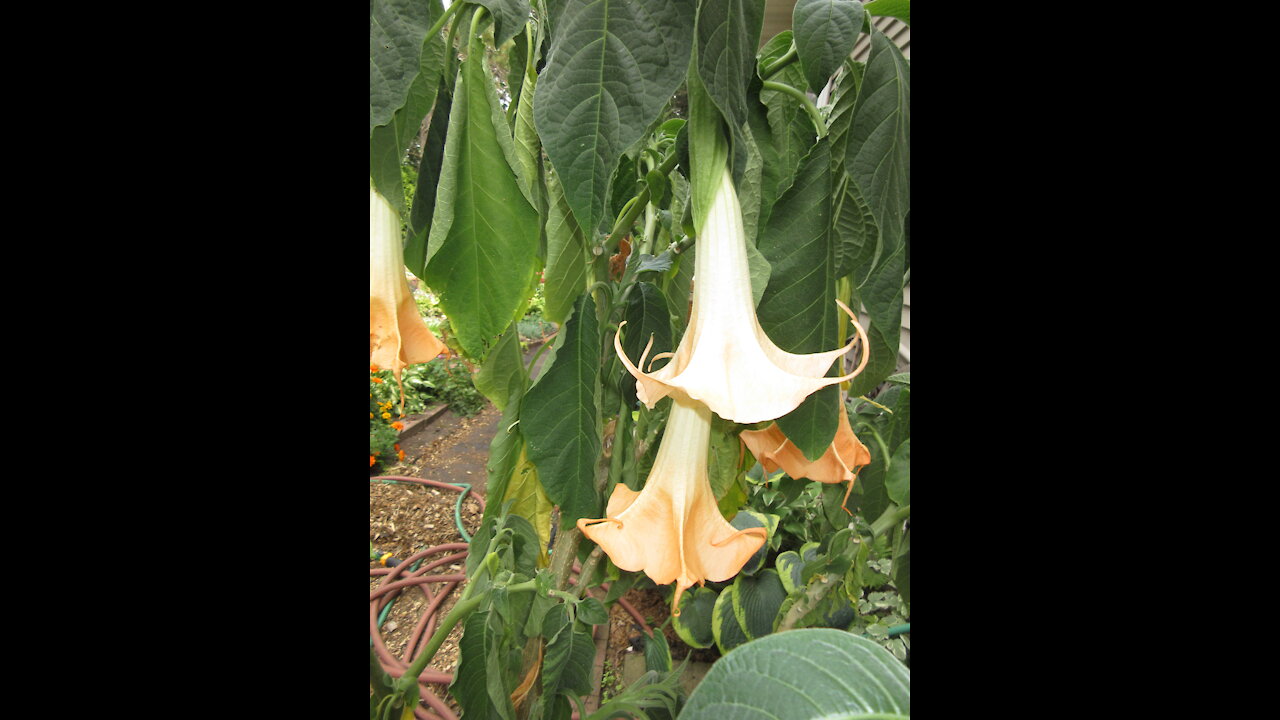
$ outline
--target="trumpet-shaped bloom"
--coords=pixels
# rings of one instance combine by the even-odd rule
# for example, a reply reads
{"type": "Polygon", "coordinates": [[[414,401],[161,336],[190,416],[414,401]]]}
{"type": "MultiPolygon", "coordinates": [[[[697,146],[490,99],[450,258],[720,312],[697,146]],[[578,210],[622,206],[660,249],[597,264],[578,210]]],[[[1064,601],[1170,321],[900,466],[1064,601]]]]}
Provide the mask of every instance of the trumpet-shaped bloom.
{"type": "Polygon", "coordinates": [[[761,464],[767,473],[773,473],[780,469],[793,478],[806,478],[825,483],[849,482],[841,507],[849,512],[845,506],[860,468],[871,463],[871,456],[867,447],[853,433],[846,411],[841,407],[836,435],[824,454],[817,461],[810,461],[783,433],[776,422],[761,430],[748,430],[740,433],[740,438],[761,464]]]}
{"type": "Polygon", "coordinates": [[[420,315],[405,276],[400,235],[400,218],[394,207],[374,189],[371,183],[370,228],[370,363],[378,367],[392,370],[399,382],[403,368],[411,364],[430,361],[446,349],[445,345],[430,332],[420,315]]]}
{"type": "MultiPolygon", "coordinates": [[[[726,167],[697,242],[692,309],[687,330],[675,352],[656,355],[653,360],[672,355],[670,362],[655,372],[642,372],[650,341],[636,366],[627,357],[616,334],[615,349],[630,373],[637,379],[637,397],[651,409],[665,395],[684,396],[702,402],[723,418],[737,423],[751,424],[774,419],[793,411],[807,396],[824,387],[854,378],[865,367],[868,355],[850,375],[824,377],[834,360],[853,348],[856,338],[843,348],[812,354],[793,354],[779,349],[762,330],[756,315],[749,274],[741,211],[729,171],[726,167]]],[[[837,300],[839,307],[851,317],[865,348],[865,334],[851,311],[837,300]]]]}
{"type": "Polygon", "coordinates": [[[677,583],[672,612],[678,614],[681,594],[695,583],[731,579],[763,544],[768,532],[763,528],[736,529],[721,516],[708,476],[707,465],[712,412],[703,404],[676,396],[654,466],[642,491],[636,493],[620,483],[613,489],[604,519],[579,519],[576,526],[588,537],[597,543],[621,570],[645,572],[656,584],[677,583]]]}

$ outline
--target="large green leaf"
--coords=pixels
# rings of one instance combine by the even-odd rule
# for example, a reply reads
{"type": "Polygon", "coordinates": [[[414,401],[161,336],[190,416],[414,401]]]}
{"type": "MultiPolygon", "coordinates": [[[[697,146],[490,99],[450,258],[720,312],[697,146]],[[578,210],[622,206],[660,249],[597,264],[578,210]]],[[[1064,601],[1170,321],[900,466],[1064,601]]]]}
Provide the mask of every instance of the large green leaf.
{"type": "Polygon", "coordinates": [[[501,718],[508,720],[514,719],[514,710],[504,683],[505,671],[502,661],[502,638],[501,623],[495,613],[482,611],[471,614],[464,623],[463,636],[459,643],[461,659],[449,690],[456,699],[467,717],[501,718]]]}
{"type": "Polygon", "coordinates": [[[572,310],[574,303],[588,286],[589,253],[584,235],[570,210],[558,178],[553,169],[546,167],[547,213],[547,253],[546,266],[543,276],[545,284],[544,318],[551,322],[562,323],[572,310]]]}
{"type": "Polygon", "coordinates": [[[551,636],[545,651],[542,672],[543,692],[550,695],[562,692],[569,692],[581,695],[591,692],[592,688],[591,668],[595,657],[595,649],[591,633],[582,628],[577,622],[569,621],[561,604],[551,609],[544,620],[544,634],[551,636]]]}
{"type": "Polygon", "coordinates": [[[749,638],[755,639],[772,633],[779,610],[787,594],[778,572],[772,569],[767,569],[756,575],[739,574],[731,588],[733,599],[734,612],[741,626],[749,638]]]}
{"type": "Polygon", "coordinates": [[[689,59],[692,12],[690,3],[680,0],[648,0],[642,4],[622,0],[566,0],[553,8],[551,45],[539,83],[539,98],[533,116],[548,157],[559,173],[568,203],[582,227],[593,233],[602,215],[613,170],[623,152],[642,137],[684,78],[689,59]]]}
{"type": "Polygon", "coordinates": [[[475,388],[497,406],[499,410],[504,410],[510,400],[518,400],[525,388],[526,378],[520,346],[518,331],[518,323],[513,322],[500,338],[478,371],[473,374],[472,378],[475,388]]]}
{"type": "Polygon", "coordinates": [[[475,360],[483,360],[495,338],[508,327],[530,293],[537,265],[538,215],[522,193],[499,139],[500,132],[511,142],[504,119],[500,129],[494,125],[497,102],[481,42],[473,39],[455,91],[436,210],[428,244],[425,279],[439,296],[442,307],[464,352],[475,360]]]}
{"type": "Polygon", "coordinates": [[[793,28],[798,55],[809,87],[815,93],[820,92],[831,76],[851,53],[863,26],[864,6],[856,0],[796,0],[793,11],[793,28]]]}
{"type": "Polygon", "coordinates": [[[712,612],[718,596],[715,591],[703,586],[697,586],[686,591],[681,599],[678,615],[671,615],[672,626],[683,641],[692,648],[708,648],[714,641],[712,622],[712,612]]]}
{"type": "Polygon", "coordinates": [[[438,15],[437,3],[418,0],[370,0],[370,134],[376,126],[388,124],[395,112],[405,104],[406,94],[420,71],[425,36],[438,15]]]}
{"type": "Polygon", "coordinates": [[[719,659],[691,694],[680,715],[681,720],[758,720],[771,717],[800,720],[910,717],[910,671],[888,651],[873,642],[844,631],[828,629],[804,629],[769,635],[740,647],[719,659]]]}
{"type": "Polygon", "coordinates": [[[726,653],[742,644],[746,643],[749,639],[734,610],[732,585],[720,593],[716,599],[712,609],[712,627],[714,640],[721,653],[726,653]]]}
{"type": "MultiPolygon", "coordinates": [[[[438,35],[420,40],[419,64],[403,99],[403,104],[394,110],[386,123],[371,128],[370,147],[370,175],[378,192],[388,199],[404,216],[407,210],[402,186],[401,165],[407,149],[418,134],[424,117],[431,109],[437,95],[444,56],[444,40],[438,35]]],[[[443,13],[438,0],[422,4],[429,8],[428,23],[443,13]]],[[[371,10],[379,4],[373,2],[371,10]]]]}
{"type": "Polygon", "coordinates": [[[520,428],[529,445],[528,457],[535,464],[547,495],[559,507],[562,527],[572,527],[578,518],[600,516],[600,501],[594,482],[595,466],[601,452],[602,421],[599,406],[600,336],[594,301],[585,292],[576,305],[573,315],[561,330],[563,340],[552,363],[525,396],[520,416],[520,428]]]}
{"type": "Polygon", "coordinates": [[[409,221],[409,229],[404,251],[405,267],[419,278],[425,279],[427,259],[427,245],[436,206],[436,197],[442,170],[451,108],[453,103],[451,79],[440,78],[440,87],[427,132],[418,174],[418,179],[409,221]]]}
{"type": "Polygon", "coordinates": [[[763,20],[765,0],[699,0],[695,34],[697,49],[697,71],[707,93],[734,132],[748,122],[747,85],[756,69],[756,53],[763,20]]]}
{"type": "Polygon", "coordinates": [[[901,20],[908,25],[910,24],[910,0],[873,0],[875,1],[866,3],[865,8],[870,15],[879,16],[889,16],[897,18],[901,20]]]}
{"type": "Polygon", "coordinates": [[[851,395],[861,395],[869,392],[896,369],[901,322],[903,273],[905,269],[904,219],[909,210],[910,116],[909,65],[895,45],[874,26],[871,33],[871,51],[848,133],[844,169],[857,187],[875,219],[879,234],[878,248],[872,271],[858,292],[872,322],[869,329],[870,359],[864,372],[852,382],[851,395]]]}
{"type": "Polygon", "coordinates": [[[528,520],[538,535],[538,566],[545,566],[547,561],[547,551],[551,538],[551,518],[553,506],[540,483],[536,467],[527,459],[527,447],[523,444],[513,472],[502,499],[504,504],[510,500],[510,512],[528,520]]]}
{"type": "MultiPolygon", "coordinates": [[[[831,178],[829,142],[824,138],[816,144],[802,165],[792,186],[776,205],[761,239],[760,249],[772,266],[772,275],[757,310],[761,326],[779,348],[792,353],[811,353],[835,349],[838,339],[839,310],[835,305],[834,259],[831,238],[831,178]]],[[[778,419],[779,428],[810,460],[820,458],[835,437],[839,399],[838,389],[832,386],[812,394],[795,410],[778,419]]]]}
{"type": "Polygon", "coordinates": [[[886,490],[891,500],[901,506],[910,505],[910,439],[906,439],[894,452],[891,463],[886,475],[886,490]]]}
{"type": "Polygon", "coordinates": [[[493,15],[495,24],[493,36],[495,47],[501,47],[505,42],[524,29],[527,20],[530,12],[530,0],[472,0],[487,8],[493,15]]]}

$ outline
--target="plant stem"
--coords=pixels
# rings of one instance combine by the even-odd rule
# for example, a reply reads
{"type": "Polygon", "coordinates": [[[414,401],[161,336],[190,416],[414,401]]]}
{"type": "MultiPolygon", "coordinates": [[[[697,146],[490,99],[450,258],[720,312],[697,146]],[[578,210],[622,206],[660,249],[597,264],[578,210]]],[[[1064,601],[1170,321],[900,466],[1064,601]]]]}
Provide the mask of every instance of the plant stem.
{"type": "Polygon", "coordinates": [[[571,572],[573,563],[577,555],[577,550],[583,534],[576,525],[568,530],[561,531],[553,548],[550,567],[555,581],[555,589],[566,590],[568,583],[568,578],[571,572]]]}
{"type": "MultiPolygon", "coordinates": [[[[618,243],[625,231],[630,229],[639,215],[648,204],[650,196],[650,188],[646,182],[644,188],[630,203],[626,211],[616,222],[610,232],[606,244],[605,254],[612,254],[617,252],[618,243]]],[[[677,163],[677,153],[672,151],[657,169],[662,174],[670,173],[677,163]]]]}
{"type": "Polygon", "coordinates": [[[764,81],[762,86],[766,89],[784,93],[799,101],[810,117],[814,125],[819,138],[827,136],[826,122],[821,113],[810,99],[807,94],[789,85],[770,81],[764,81]]]}
{"type": "Polygon", "coordinates": [[[445,11],[429,30],[426,35],[427,38],[433,38],[440,33],[447,21],[466,3],[460,2],[454,2],[445,11]]]}
{"type": "Polygon", "coordinates": [[[586,594],[588,583],[603,556],[603,551],[601,547],[597,545],[591,552],[583,564],[575,591],[576,597],[581,598],[586,594]]]}
{"type": "Polygon", "coordinates": [[[794,41],[787,52],[762,71],[761,76],[762,81],[774,75],[784,67],[794,62],[798,59],[798,52],[794,41]]]}
{"type": "Polygon", "coordinates": [[[881,516],[871,525],[873,536],[879,536],[892,528],[910,516],[910,505],[899,507],[895,504],[891,503],[881,516]]]}

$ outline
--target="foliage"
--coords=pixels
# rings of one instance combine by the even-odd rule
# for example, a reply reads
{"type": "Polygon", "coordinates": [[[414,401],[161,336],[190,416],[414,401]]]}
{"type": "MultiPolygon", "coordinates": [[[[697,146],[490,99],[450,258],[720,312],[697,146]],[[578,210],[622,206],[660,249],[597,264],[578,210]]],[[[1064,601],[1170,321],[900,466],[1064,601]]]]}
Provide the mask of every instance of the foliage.
{"type": "MultiPolygon", "coordinates": [[[[489,504],[468,556],[466,589],[435,635],[463,626],[462,657],[451,692],[469,716],[566,720],[591,687],[591,627],[608,617],[590,588],[609,578],[611,602],[641,576],[614,568],[574,521],[602,522],[615,487],[643,491],[663,438],[671,401],[646,401],[613,345],[636,363],[651,339],[643,373],[655,372],[689,334],[691,284],[717,186],[730,175],[745,254],[733,286],[778,350],[799,357],[840,348],[849,333],[837,300],[872,318],[859,358],[866,367],[842,388],[828,384],[775,421],[810,461],[830,447],[842,411],[872,454],[842,510],[845,487],[755,472],[737,437],[748,426],[715,417],[706,446],[706,479],[720,511],[739,531],[762,526],[769,538],[733,577],[685,592],[674,627],[691,646],[720,648],[726,668],[774,646],[795,645],[804,633],[837,633],[839,648],[877,644],[904,659],[910,645],[888,629],[909,620],[910,383],[896,371],[909,231],[910,64],[868,16],[909,17],[909,0],[797,2],[791,31],[760,39],[764,0],[652,0],[643,4],[576,0],[423,0],[371,0],[370,179],[405,219],[405,266],[414,276],[419,310],[456,356],[405,370],[406,412],[432,396],[463,409],[476,386],[505,413],[489,454],[489,504]],[[864,33],[871,43],[865,64],[847,57],[864,33]],[[523,349],[558,328],[535,362],[523,349]],[[582,563],[583,582],[571,583],[573,564],[582,563]]],[[[679,672],[655,641],[650,675],[589,716],[675,717],[680,711],[679,672]]],[[[371,670],[371,715],[417,706],[414,668],[391,687],[371,670]]],[[[371,383],[371,447],[386,455],[388,382],[371,383]]],[[[763,705],[755,689],[739,686],[725,696],[763,705]]],[[[875,712],[907,714],[910,705],[889,703],[875,712]]],[[[795,686],[814,696],[812,672],[795,686]]]]}

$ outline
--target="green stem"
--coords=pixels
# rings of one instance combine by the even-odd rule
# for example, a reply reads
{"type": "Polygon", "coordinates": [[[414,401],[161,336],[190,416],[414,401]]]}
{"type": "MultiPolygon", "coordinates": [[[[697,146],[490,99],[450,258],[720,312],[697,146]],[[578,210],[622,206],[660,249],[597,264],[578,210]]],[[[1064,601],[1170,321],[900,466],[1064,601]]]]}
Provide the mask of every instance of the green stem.
{"type": "Polygon", "coordinates": [[[777,60],[762,71],[761,76],[762,81],[774,75],[784,67],[794,62],[798,59],[798,53],[796,45],[793,42],[787,52],[777,60]]]}
{"type": "Polygon", "coordinates": [[[562,530],[559,534],[552,552],[550,567],[555,581],[555,589],[565,590],[568,585],[568,581],[582,536],[581,532],[575,525],[568,530],[562,530]]]}
{"type": "MultiPolygon", "coordinates": [[[[639,215],[646,207],[650,198],[650,189],[646,182],[640,193],[632,199],[622,215],[617,220],[611,230],[607,241],[605,253],[610,254],[616,253],[619,242],[626,231],[630,229],[639,215]]],[[[657,169],[662,174],[669,174],[677,162],[677,154],[673,150],[657,169]]]]}
{"type": "Polygon", "coordinates": [[[582,567],[579,577],[578,583],[574,591],[577,598],[583,597],[586,593],[588,584],[603,556],[603,551],[601,547],[597,545],[588,556],[582,567]]]}
{"type": "Polygon", "coordinates": [[[899,507],[895,504],[891,503],[881,516],[872,524],[871,529],[873,536],[878,536],[886,532],[894,527],[910,516],[910,505],[899,507]]]}
{"type": "Polygon", "coordinates": [[[762,86],[766,89],[784,93],[799,101],[810,117],[814,125],[819,138],[827,136],[826,122],[821,113],[810,99],[807,94],[789,85],[771,81],[764,81],[762,86]]]}
{"type": "Polygon", "coordinates": [[[453,2],[437,20],[432,27],[427,33],[425,37],[432,38],[441,32],[445,24],[465,3],[463,2],[453,2]]]}

